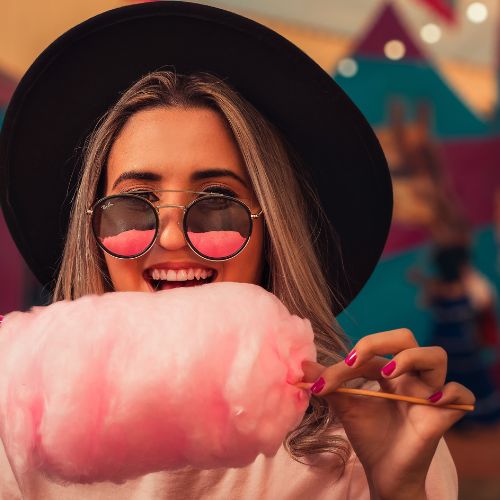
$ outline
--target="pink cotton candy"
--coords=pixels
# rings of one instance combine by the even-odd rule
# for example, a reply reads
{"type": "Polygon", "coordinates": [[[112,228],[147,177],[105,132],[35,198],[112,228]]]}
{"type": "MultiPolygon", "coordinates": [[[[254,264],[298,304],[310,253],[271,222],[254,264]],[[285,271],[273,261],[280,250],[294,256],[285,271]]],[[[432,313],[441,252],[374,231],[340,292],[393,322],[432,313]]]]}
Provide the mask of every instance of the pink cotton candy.
{"type": "Polygon", "coordinates": [[[207,256],[214,258],[227,257],[238,251],[245,244],[246,238],[236,231],[222,231],[194,232],[188,231],[189,238],[198,251],[207,256]]]}
{"type": "Polygon", "coordinates": [[[310,321],[292,315],[275,296],[256,285],[226,282],[150,293],[136,292],[118,292],[55,303],[47,307],[37,307],[26,313],[16,312],[6,315],[0,329],[0,434],[12,465],[19,477],[33,468],[60,482],[124,481],[147,473],[190,465],[197,468],[238,467],[251,463],[259,453],[274,455],[288,432],[299,423],[308,404],[307,393],[293,385],[302,379],[301,361],[317,359],[310,321]]]}
{"type": "Polygon", "coordinates": [[[108,236],[101,239],[102,244],[109,250],[114,253],[124,256],[130,256],[138,254],[144,251],[147,246],[150,245],[153,240],[155,233],[155,229],[145,230],[139,230],[133,229],[131,230],[124,231],[114,236],[108,236]]]}

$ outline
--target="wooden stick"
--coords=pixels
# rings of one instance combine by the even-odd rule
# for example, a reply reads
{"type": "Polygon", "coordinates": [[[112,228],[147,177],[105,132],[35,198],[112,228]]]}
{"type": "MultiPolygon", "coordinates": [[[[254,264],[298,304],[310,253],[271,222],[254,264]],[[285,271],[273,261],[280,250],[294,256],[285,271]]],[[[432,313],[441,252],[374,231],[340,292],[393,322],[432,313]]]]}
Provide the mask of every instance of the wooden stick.
{"type": "MultiPolygon", "coordinates": [[[[438,406],[426,399],[383,392],[351,388],[337,388],[332,392],[358,395],[362,395],[382,398],[396,400],[404,401],[416,404],[429,405],[439,408],[456,409],[466,411],[474,411],[474,405],[460,404],[450,404],[438,406]]],[[[301,383],[303,382],[295,384],[295,386],[302,389],[310,389],[312,383],[301,383]]]]}

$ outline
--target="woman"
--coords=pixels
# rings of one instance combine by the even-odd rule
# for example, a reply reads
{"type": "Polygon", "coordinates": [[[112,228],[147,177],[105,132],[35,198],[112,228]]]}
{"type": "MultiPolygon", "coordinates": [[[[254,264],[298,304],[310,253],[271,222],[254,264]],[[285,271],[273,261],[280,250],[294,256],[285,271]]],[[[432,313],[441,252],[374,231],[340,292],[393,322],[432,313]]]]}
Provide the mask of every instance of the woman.
{"type": "MultiPolygon", "coordinates": [[[[94,19],[61,39],[37,62],[11,103],[2,140],[2,180],[9,180],[1,202],[19,249],[42,282],[50,286],[54,268],[60,268],[54,288],[54,300],[77,298],[85,294],[125,290],[152,291],[185,284],[197,274],[206,281],[236,281],[260,284],[277,295],[292,312],[312,320],[320,361],[304,367],[311,386],[311,409],[274,459],[260,459],[244,469],[198,471],[192,469],[152,474],[122,485],[58,486],[34,474],[26,494],[42,498],[304,498],[456,498],[456,474],[442,435],[463,414],[458,411],[390,401],[333,394],[335,388],[367,377],[385,391],[430,398],[437,406],[451,402],[472,403],[475,397],[464,387],[453,382],[445,385],[446,355],[440,347],[419,348],[410,331],[404,329],[367,335],[347,355],[347,342],[333,316],[351,300],[367,280],[382,249],[390,217],[390,188],[386,166],[372,132],[347,97],[308,59],[267,29],[220,10],[184,3],[162,2],[120,9],[94,19]],[[191,41],[173,61],[177,67],[200,56],[209,72],[152,71],[172,46],[163,44],[160,59],[144,63],[156,45],[132,35],[135,44],[145,43],[142,52],[109,72],[129,87],[100,121],[82,117],[104,93],[116,95],[112,82],[95,80],[96,89],[80,82],[76,113],[49,118],[51,133],[33,140],[55,160],[67,160],[69,151],[74,151],[82,127],[96,127],[86,143],[78,187],[71,208],[64,250],[60,259],[60,227],[44,219],[42,235],[34,213],[22,212],[16,176],[25,168],[37,175],[20,127],[25,112],[32,117],[41,110],[40,93],[53,96],[59,107],[76,94],[57,92],[57,74],[67,87],[73,63],[85,68],[77,43],[98,58],[85,69],[112,66],[122,50],[118,29],[131,35],[132,21],[142,23],[144,38],[156,30],[164,37],[181,28],[191,41]],[[180,210],[205,192],[224,194],[229,205],[235,203],[252,215],[253,227],[249,240],[227,255],[212,255],[191,237],[180,210]],[[128,254],[107,241],[110,219],[103,223],[95,213],[111,208],[120,193],[119,203],[142,197],[161,208],[156,236],[128,254]],[[323,107],[342,113],[342,123],[332,124],[340,139],[331,145],[322,118],[323,107]],[[304,71],[290,96],[284,84],[292,69],[304,71]],[[343,260],[335,252],[322,209],[335,228],[343,260]],[[334,148],[342,167],[352,162],[351,169],[333,169],[327,150],[334,148]],[[217,75],[225,73],[239,91],[259,105],[259,111],[217,75]],[[245,79],[256,68],[268,64],[266,78],[245,79]],[[316,166],[307,175],[298,157],[316,166]],[[321,187],[321,176],[334,178],[336,184],[321,187]],[[274,118],[272,126],[262,115],[261,109],[274,118]],[[360,135],[352,134],[351,123],[355,123],[360,135]],[[241,68],[242,59],[250,65],[247,71],[241,68]],[[285,47],[289,62],[278,50],[285,47]],[[310,84],[325,91],[315,94],[310,84]],[[366,176],[355,184],[352,176],[366,176]],[[57,142],[48,139],[57,130],[57,142]],[[105,40],[115,48],[96,43],[105,40]],[[55,90],[42,86],[50,81],[55,90]],[[381,356],[394,355],[390,362],[381,356]]],[[[43,196],[43,202],[54,217],[63,216],[64,195],[54,193],[55,203],[43,196]]],[[[62,176],[65,193],[74,181],[74,172],[49,171],[46,160],[41,160],[52,181],[62,176]]],[[[4,484],[10,484],[13,497],[20,496],[4,459],[4,484]]],[[[137,219],[126,230],[143,229],[137,219]]],[[[82,70],[78,77],[85,80],[88,73],[82,70]]],[[[41,189],[30,189],[30,199],[41,189]]]]}

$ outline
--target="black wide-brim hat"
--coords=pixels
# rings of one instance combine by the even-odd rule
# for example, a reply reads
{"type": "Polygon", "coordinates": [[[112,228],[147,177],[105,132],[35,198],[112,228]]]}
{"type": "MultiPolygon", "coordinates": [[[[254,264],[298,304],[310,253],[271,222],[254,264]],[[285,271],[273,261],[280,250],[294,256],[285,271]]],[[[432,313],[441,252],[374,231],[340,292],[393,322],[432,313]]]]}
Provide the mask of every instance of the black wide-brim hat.
{"type": "Polygon", "coordinates": [[[249,19],[221,9],[185,2],[164,1],[127,6],[109,11],[85,21],[59,37],[34,62],[18,85],[7,110],[0,138],[0,180],[1,202],[7,224],[20,252],[39,281],[50,289],[57,274],[66,236],[71,202],[79,176],[81,147],[101,116],[114,104],[128,87],[142,76],[158,69],[175,69],[177,73],[208,72],[221,78],[234,88],[280,130],[309,171],[325,210],[338,236],[343,257],[330,264],[329,280],[334,289],[340,289],[346,306],[366,283],[381,255],[388,233],[392,211],[392,188],[385,157],[371,128],[358,109],[329,75],[297,47],[275,32],[249,19]]]}

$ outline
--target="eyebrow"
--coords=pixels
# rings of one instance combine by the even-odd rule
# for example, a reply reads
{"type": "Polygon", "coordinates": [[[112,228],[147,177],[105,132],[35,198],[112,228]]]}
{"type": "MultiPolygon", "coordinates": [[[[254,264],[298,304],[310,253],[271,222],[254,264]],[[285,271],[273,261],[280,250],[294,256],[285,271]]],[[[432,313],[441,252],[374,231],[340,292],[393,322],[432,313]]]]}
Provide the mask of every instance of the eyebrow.
{"type": "MultiPolygon", "coordinates": [[[[231,170],[227,169],[211,168],[210,169],[200,170],[193,172],[190,178],[191,182],[217,177],[230,177],[240,182],[244,187],[248,188],[247,184],[241,177],[231,170]]],[[[157,181],[161,181],[163,177],[159,174],[147,171],[140,171],[130,170],[122,173],[115,181],[112,188],[114,190],[118,185],[126,180],[130,180],[131,179],[136,180],[157,181]]]]}

